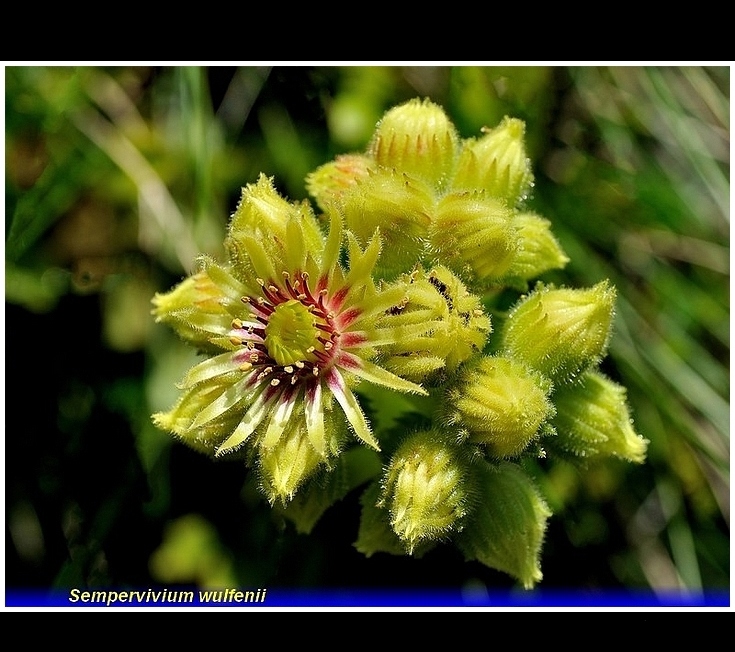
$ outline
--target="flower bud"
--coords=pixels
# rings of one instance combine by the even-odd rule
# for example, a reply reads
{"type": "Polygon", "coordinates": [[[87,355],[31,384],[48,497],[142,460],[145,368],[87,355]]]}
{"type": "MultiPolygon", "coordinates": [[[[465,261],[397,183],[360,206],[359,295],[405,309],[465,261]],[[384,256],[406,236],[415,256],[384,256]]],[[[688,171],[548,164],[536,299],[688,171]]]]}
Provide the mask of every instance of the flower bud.
{"type": "Polygon", "coordinates": [[[520,212],[513,215],[512,222],[517,231],[519,246],[506,275],[508,279],[517,279],[523,282],[533,279],[550,270],[563,268],[569,261],[550,229],[551,224],[548,220],[529,212],[520,212]]]}
{"type": "Polygon", "coordinates": [[[323,248],[323,236],[317,220],[308,202],[291,202],[280,196],[273,184],[273,180],[261,174],[256,184],[247,185],[242,191],[241,199],[231,219],[226,242],[234,270],[242,278],[247,278],[258,270],[253,270],[246,241],[256,240],[269,257],[279,261],[282,268],[288,268],[289,221],[298,222],[299,238],[303,241],[301,247],[305,251],[318,251],[323,248]]]}
{"type": "Polygon", "coordinates": [[[438,433],[433,431],[424,431],[410,435],[396,451],[384,475],[382,485],[381,504],[389,509],[391,527],[412,554],[416,544],[442,538],[461,529],[462,522],[469,510],[469,466],[462,456],[458,446],[444,441],[438,433]]]}
{"type": "Polygon", "coordinates": [[[317,168],[306,177],[306,188],[321,209],[326,210],[328,205],[340,202],[345,193],[354,187],[358,180],[367,178],[369,168],[373,161],[368,156],[360,154],[344,154],[337,157],[333,160],[317,168]]]}
{"type": "Polygon", "coordinates": [[[452,182],[452,187],[457,190],[466,189],[484,189],[492,196],[505,200],[511,208],[525,200],[533,184],[533,178],[530,161],[526,154],[524,138],[525,124],[522,120],[506,116],[499,126],[486,132],[481,138],[466,140],[458,159],[456,172],[452,182]]]}
{"type": "Polygon", "coordinates": [[[549,378],[556,384],[570,382],[588,367],[599,362],[606,350],[611,331],[616,291],[606,280],[588,289],[553,288],[539,284],[534,291],[522,299],[512,308],[502,331],[502,344],[505,354],[523,361],[549,378]]]}
{"type": "Polygon", "coordinates": [[[442,187],[452,171],[459,139],[455,128],[441,107],[427,100],[413,99],[389,110],[377,125],[367,153],[379,164],[424,180],[436,189],[442,187]]]}
{"type": "Polygon", "coordinates": [[[626,398],[626,389],[609,379],[597,370],[589,370],[580,378],[580,382],[561,387],[553,396],[557,411],[554,421],[558,435],[554,440],[554,445],[569,453],[582,458],[613,456],[635,463],[642,463],[646,457],[647,441],[634,431],[626,398]]]}
{"type": "Polygon", "coordinates": [[[503,276],[508,271],[517,250],[517,235],[511,221],[512,212],[503,201],[488,197],[481,193],[459,192],[447,195],[440,200],[436,210],[430,233],[431,248],[444,262],[473,286],[485,288],[503,276]]]}
{"type": "Polygon", "coordinates": [[[406,289],[405,300],[386,314],[379,324],[406,332],[395,344],[384,348],[384,367],[400,376],[416,382],[423,382],[435,376],[439,370],[454,372],[464,361],[481,351],[492,328],[490,319],[483,311],[480,298],[469,292],[457,276],[444,266],[438,266],[428,273],[418,270],[400,280],[397,284],[403,284],[406,289]],[[431,328],[413,333],[414,327],[431,323],[431,328]]]}
{"type": "Polygon", "coordinates": [[[384,278],[392,278],[412,268],[423,253],[434,203],[433,192],[424,182],[409,178],[402,173],[384,169],[369,174],[366,178],[360,179],[354,187],[343,194],[341,206],[347,228],[356,236],[362,245],[366,245],[378,229],[382,238],[383,246],[378,264],[379,272],[384,278]]]}
{"type": "Polygon", "coordinates": [[[492,456],[499,458],[516,456],[525,450],[531,442],[540,434],[542,425],[553,415],[554,409],[549,399],[552,384],[539,373],[530,369],[523,363],[510,358],[494,357],[485,357],[463,370],[458,384],[449,394],[453,412],[450,417],[450,422],[466,429],[471,441],[484,445],[492,456]]]}
{"type": "Polygon", "coordinates": [[[456,541],[468,561],[477,560],[489,567],[502,571],[518,579],[527,590],[542,579],[540,564],[540,553],[547,522],[551,512],[531,480],[520,467],[512,463],[504,462],[497,466],[479,464],[477,492],[478,506],[456,541]]]}

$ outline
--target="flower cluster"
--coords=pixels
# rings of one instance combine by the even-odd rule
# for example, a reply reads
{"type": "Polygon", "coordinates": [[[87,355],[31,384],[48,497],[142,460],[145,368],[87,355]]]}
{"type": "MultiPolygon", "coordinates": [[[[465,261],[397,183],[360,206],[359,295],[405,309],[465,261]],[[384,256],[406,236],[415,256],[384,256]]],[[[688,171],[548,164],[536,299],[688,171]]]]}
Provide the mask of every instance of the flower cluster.
{"type": "Polygon", "coordinates": [[[590,289],[559,287],[538,280],[546,271],[562,269],[569,259],[551,232],[551,222],[526,207],[534,179],[524,143],[524,122],[509,117],[477,138],[462,139],[442,108],[427,100],[412,100],[385,113],[364,153],[345,154],[309,173],[305,185],[316,203],[287,201],[266,176],[246,187],[228,228],[224,263],[202,257],[197,272],[154,300],[154,314],[206,357],[183,377],[180,399],[170,410],[153,415],[155,423],[200,451],[242,459],[256,472],[266,499],[307,533],[323,511],[353,488],[367,483],[356,548],[364,553],[422,554],[441,542],[453,542],[467,557],[512,575],[528,588],[541,579],[540,555],[549,509],[521,462],[526,457],[543,457],[547,450],[574,460],[611,456],[638,463],[645,459],[646,443],[632,428],[624,390],[598,369],[607,351],[614,315],[615,290],[605,279],[590,289]],[[369,413],[380,413],[382,399],[403,415],[399,425],[370,425],[369,413]],[[510,311],[497,309],[494,303],[504,290],[517,293],[510,311]]]}

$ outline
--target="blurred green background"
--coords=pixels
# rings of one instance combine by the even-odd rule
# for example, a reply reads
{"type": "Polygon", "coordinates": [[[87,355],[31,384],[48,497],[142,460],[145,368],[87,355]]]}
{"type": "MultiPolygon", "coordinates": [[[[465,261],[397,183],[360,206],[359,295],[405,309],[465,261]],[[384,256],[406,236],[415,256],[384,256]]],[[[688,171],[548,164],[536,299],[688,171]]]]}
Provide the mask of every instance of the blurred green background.
{"type": "Polygon", "coordinates": [[[541,488],[553,510],[542,555],[543,589],[723,590],[729,588],[729,237],[730,67],[558,66],[458,67],[426,66],[168,67],[5,67],[6,588],[141,587],[164,585],[320,588],[513,587],[512,579],[476,563],[465,563],[453,546],[441,546],[420,559],[378,554],[367,560],[354,549],[359,517],[358,491],[329,509],[310,536],[299,535],[261,500],[242,465],[205,458],[153,428],[149,413],[168,408],[176,396],[175,384],[194,359],[190,350],[150,317],[150,298],[187,275],[200,251],[221,257],[225,227],[243,186],[265,171],[289,199],[305,199],[304,175],[339,153],[362,150],[384,110],[411,97],[427,97],[443,105],[465,138],[509,115],[523,119],[536,182],[529,206],[547,218],[572,261],[558,280],[584,287],[609,277],[619,290],[614,338],[603,371],[626,386],[637,430],[650,441],[648,461],[639,467],[611,460],[582,470],[550,459],[539,462],[541,488]]]}

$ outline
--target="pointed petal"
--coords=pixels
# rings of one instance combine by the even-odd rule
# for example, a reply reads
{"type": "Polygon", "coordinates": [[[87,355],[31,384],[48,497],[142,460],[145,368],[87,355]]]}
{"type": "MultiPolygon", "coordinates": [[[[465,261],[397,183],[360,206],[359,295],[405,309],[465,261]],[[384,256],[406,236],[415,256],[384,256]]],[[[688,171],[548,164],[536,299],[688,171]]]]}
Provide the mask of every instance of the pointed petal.
{"type": "Polygon", "coordinates": [[[330,389],[343,410],[349,422],[352,426],[358,438],[371,447],[378,451],[380,450],[378,443],[372,434],[364,414],[356,398],[352,392],[346,385],[340,373],[333,367],[325,377],[325,378],[330,389]]]}
{"type": "Polygon", "coordinates": [[[286,258],[285,262],[288,270],[304,270],[306,260],[305,241],[305,235],[297,217],[292,217],[288,222],[286,226],[286,244],[285,248],[286,258]]]}
{"type": "Polygon", "coordinates": [[[327,275],[331,286],[332,280],[332,270],[338,267],[339,255],[343,238],[342,219],[340,213],[336,210],[330,207],[328,210],[330,219],[329,233],[326,242],[322,259],[322,272],[327,275]]]}
{"type": "Polygon", "coordinates": [[[428,392],[419,385],[404,379],[392,373],[373,363],[361,359],[346,352],[342,352],[339,361],[340,366],[352,373],[375,384],[399,391],[424,395],[428,395],[428,392]]]}
{"type": "Polygon", "coordinates": [[[260,424],[268,413],[272,402],[277,393],[271,394],[264,390],[258,397],[245,414],[240,423],[227,440],[224,441],[217,450],[215,454],[218,457],[234,450],[241,446],[260,424]]]}
{"type": "Polygon", "coordinates": [[[372,271],[377,261],[381,248],[381,239],[377,228],[365,251],[361,253],[357,240],[352,233],[348,232],[349,246],[349,271],[344,284],[351,286],[361,286],[365,284],[364,280],[369,279],[372,271]]]}
{"type": "Polygon", "coordinates": [[[319,455],[324,456],[326,445],[326,435],[324,425],[322,398],[322,388],[321,383],[316,383],[312,392],[308,389],[305,404],[305,414],[309,441],[319,455]]]}
{"type": "Polygon", "coordinates": [[[221,416],[235,406],[240,402],[248,397],[249,393],[247,390],[247,377],[227,387],[217,398],[204,408],[200,412],[191,424],[191,429],[194,429],[216,418],[221,416]]]}
{"type": "Polygon", "coordinates": [[[364,301],[360,306],[363,316],[367,317],[387,311],[391,308],[401,304],[407,297],[406,287],[399,286],[390,287],[375,294],[371,294],[368,301],[364,301]]]}
{"type": "Polygon", "coordinates": [[[272,281],[277,278],[273,265],[266,252],[262,244],[249,235],[242,238],[242,242],[253,266],[258,276],[266,282],[272,281]]]}
{"type": "Polygon", "coordinates": [[[443,326],[443,322],[425,320],[419,323],[385,328],[379,328],[361,331],[348,332],[346,335],[352,335],[352,338],[348,337],[346,341],[350,342],[353,338],[355,343],[350,343],[348,348],[376,347],[399,343],[408,339],[413,339],[424,335],[433,329],[439,328],[443,326]]]}
{"type": "Polygon", "coordinates": [[[286,392],[282,392],[278,404],[275,409],[261,444],[262,447],[266,449],[270,448],[277,444],[290,418],[300,391],[295,391],[286,396],[286,392]]]}
{"type": "Polygon", "coordinates": [[[190,369],[186,375],[181,385],[182,390],[188,388],[196,384],[237,369],[237,363],[233,358],[238,354],[228,351],[228,352],[209,358],[190,369]]]}
{"type": "Polygon", "coordinates": [[[233,277],[228,271],[218,264],[207,259],[205,261],[205,267],[207,274],[214,284],[230,299],[235,303],[239,302],[240,298],[250,293],[253,290],[248,288],[242,283],[233,277]]]}
{"type": "Polygon", "coordinates": [[[205,312],[195,309],[178,312],[177,314],[190,326],[198,330],[218,335],[223,335],[230,329],[231,319],[230,315],[226,313],[216,314],[205,312]]]}

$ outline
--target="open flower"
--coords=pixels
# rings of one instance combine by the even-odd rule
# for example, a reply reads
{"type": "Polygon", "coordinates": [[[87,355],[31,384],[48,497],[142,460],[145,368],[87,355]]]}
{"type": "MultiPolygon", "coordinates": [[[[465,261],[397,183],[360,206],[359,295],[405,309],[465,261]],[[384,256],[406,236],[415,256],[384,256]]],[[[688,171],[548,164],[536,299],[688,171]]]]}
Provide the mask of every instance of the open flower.
{"type": "Polygon", "coordinates": [[[245,190],[229,232],[230,261],[224,265],[204,259],[197,278],[206,277],[218,290],[220,309],[200,313],[197,301],[184,309],[169,297],[182,295],[180,287],[154,299],[156,319],[170,323],[188,339],[205,340],[220,351],[192,368],[182,382],[183,395],[169,412],[154,415],[155,423],[183,438],[188,444],[219,456],[241,449],[260,469],[263,488],[270,499],[287,501],[320,464],[337,454],[343,444],[346,421],[361,442],[375,449],[380,449],[352,388],[362,379],[400,391],[426,393],[420,386],[403,379],[370,361],[382,346],[394,344],[402,337],[427,330],[431,323],[395,328],[378,326],[378,317],[405,300],[405,289],[398,285],[383,290],[374,285],[370,274],[380,253],[380,239],[377,232],[363,251],[350,232],[344,232],[338,214],[331,214],[329,236],[321,236],[318,222],[306,205],[289,204],[278,196],[271,182],[263,177],[245,190]],[[344,240],[347,244],[347,270],[338,262],[344,240]],[[177,313],[167,311],[174,304],[177,313]]]}

